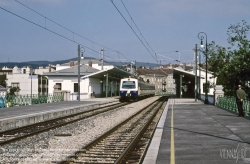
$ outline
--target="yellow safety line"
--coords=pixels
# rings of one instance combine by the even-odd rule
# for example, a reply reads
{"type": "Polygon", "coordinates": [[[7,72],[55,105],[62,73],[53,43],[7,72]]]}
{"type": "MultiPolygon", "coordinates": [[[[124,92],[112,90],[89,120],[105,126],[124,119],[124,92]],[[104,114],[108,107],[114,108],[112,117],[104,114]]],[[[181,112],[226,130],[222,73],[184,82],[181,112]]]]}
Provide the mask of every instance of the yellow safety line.
{"type": "Polygon", "coordinates": [[[174,114],[173,109],[173,102],[172,104],[172,110],[171,125],[171,145],[170,160],[170,164],[175,164],[175,155],[174,140],[174,122],[173,124],[174,117],[173,112],[174,114]]]}

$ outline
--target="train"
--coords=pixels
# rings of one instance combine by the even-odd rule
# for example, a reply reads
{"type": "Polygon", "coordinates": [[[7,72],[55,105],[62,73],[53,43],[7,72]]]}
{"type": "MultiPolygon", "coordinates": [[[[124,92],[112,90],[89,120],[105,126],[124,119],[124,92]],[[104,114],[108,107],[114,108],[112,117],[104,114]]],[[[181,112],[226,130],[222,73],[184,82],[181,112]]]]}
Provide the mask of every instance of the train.
{"type": "Polygon", "coordinates": [[[142,98],[149,97],[149,96],[153,96],[155,93],[155,85],[150,84],[143,81],[139,80],[138,79],[129,77],[130,78],[124,78],[120,80],[120,102],[127,101],[136,101],[142,98]]]}

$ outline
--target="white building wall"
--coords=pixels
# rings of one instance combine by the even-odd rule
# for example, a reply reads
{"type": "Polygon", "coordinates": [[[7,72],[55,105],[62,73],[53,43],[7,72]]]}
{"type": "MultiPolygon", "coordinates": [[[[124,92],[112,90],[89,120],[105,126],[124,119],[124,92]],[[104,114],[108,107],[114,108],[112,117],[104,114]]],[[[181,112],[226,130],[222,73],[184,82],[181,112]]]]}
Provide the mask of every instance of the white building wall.
{"type": "MultiPolygon", "coordinates": [[[[205,80],[206,76],[206,72],[202,70],[200,71],[201,73],[200,83],[201,87],[200,85],[201,89],[201,94],[205,94],[205,89],[204,91],[203,84],[207,83],[206,82],[206,78],[205,80]]],[[[212,73],[208,72],[207,75],[207,80],[210,84],[214,84],[215,86],[217,78],[213,78],[212,75],[212,73]]],[[[214,87],[210,88],[209,87],[208,95],[213,95],[214,93],[214,87]]],[[[197,70],[197,76],[199,76],[199,70],[197,70]]]]}
{"type": "MultiPolygon", "coordinates": [[[[42,75],[44,73],[45,73],[49,72],[49,68],[38,68],[40,69],[35,69],[34,72],[35,74],[42,75]]],[[[52,69],[51,69],[52,71],[54,70],[52,69]]]]}
{"type": "Polygon", "coordinates": [[[59,64],[57,64],[56,67],[56,71],[62,70],[68,68],[70,68],[69,64],[68,66],[62,66],[59,64]]]}
{"type": "MultiPolygon", "coordinates": [[[[76,100],[76,97],[78,92],[74,92],[74,83],[78,83],[78,78],[76,77],[62,77],[50,76],[48,80],[49,82],[48,88],[48,92],[49,94],[53,94],[54,90],[54,85],[56,85],[56,83],[61,83],[61,90],[65,90],[70,92],[72,96],[71,95],[71,99],[76,100]]],[[[89,98],[91,94],[92,90],[91,84],[89,78],[85,78],[87,79],[80,79],[80,94],[81,92],[80,99],[82,99],[89,98]]],[[[97,81],[94,81],[94,83],[97,83],[97,81]]],[[[98,82],[100,83],[99,80],[98,82]]],[[[97,88],[96,90],[98,90],[97,88]]]]}
{"type": "MultiPolygon", "coordinates": [[[[96,69],[101,70],[102,66],[97,64],[92,63],[92,67],[96,69]]],[[[108,70],[114,68],[114,66],[110,65],[106,66],[103,66],[103,70],[108,70]]],[[[89,65],[87,64],[86,64],[87,66],[89,65]]]]}
{"type": "Polygon", "coordinates": [[[95,92],[95,94],[101,94],[101,85],[103,84],[101,84],[99,79],[90,78],[89,80],[90,86],[90,93],[95,92]]]}
{"type": "Polygon", "coordinates": [[[31,87],[32,87],[32,94],[38,94],[38,77],[37,75],[33,75],[31,81],[31,76],[28,74],[7,74],[7,76],[6,76],[8,80],[7,81],[7,85],[8,87],[11,86],[12,83],[19,83],[19,86],[20,90],[18,94],[23,95],[27,94],[31,94],[31,87]],[[31,82],[32,82],[32,86],[31,86],[31,82]]]}

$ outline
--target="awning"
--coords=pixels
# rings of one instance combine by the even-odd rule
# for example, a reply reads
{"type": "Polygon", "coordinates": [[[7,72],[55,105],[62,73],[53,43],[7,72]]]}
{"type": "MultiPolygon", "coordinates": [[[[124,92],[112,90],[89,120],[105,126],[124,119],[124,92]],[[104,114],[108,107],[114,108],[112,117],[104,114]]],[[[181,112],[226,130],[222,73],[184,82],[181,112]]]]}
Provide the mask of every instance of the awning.
{"type": "Polygon", "coordinates": [[[80,77],[83,79],[88,78],[92,77],[90,78],[102,79],[104,76],[105,75],[108,73],[109,78],[116,78],[120,79],[123,78],[127,77],[126,78],[130,76],[133,77],[134,75],[128,72],[122,70],[116,67],[114,67],[109,69],[103,70],[101,70],[97,72],[84,76],[80,77]]]}

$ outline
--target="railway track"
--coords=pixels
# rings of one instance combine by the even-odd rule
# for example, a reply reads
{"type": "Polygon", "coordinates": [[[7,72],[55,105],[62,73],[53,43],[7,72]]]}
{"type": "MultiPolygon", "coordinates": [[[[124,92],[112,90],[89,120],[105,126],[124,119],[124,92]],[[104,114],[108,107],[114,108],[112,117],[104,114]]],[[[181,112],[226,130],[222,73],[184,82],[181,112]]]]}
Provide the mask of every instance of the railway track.
{"type": "MultiPolygon", "coordinates": [[[[2,146],[21,139],[35,135],[39,134],[40,133],[54,129],[58,127],[64,126],[71,123],[97,115],[120,107],[123,106],[127,105],[129,103],[120,103],[116,104],[110,105],[95,109],[95,110],[86,111],[63,117],[47,121],[34,124],[18,128],[13,129],[6,131],[0,132],[0,146],[2,146]]],[[[65,134],[61,134],[59,135],[63,135],[65,134]]]]}
{"type": "Polygon", "coordinates": [[[158,113],[158,119],[160,114],[161,115],[163,105],[166,99],[164,96],[153,103],[139,111],[134,115],[113,128],[90,143],[85,146],[81,149],[65,159],[64,161],[53,161],[53,163],[62,164],[78,164],[82,163],[87,164],[107,163],[112,164],[125,163],[130,160],[137,161],[141,161],[142,158],[148,143],[150,142],[151,134],[152,136],[155,127],[151,126],[153,121],[157,125],[158,120],[154,120],[158,113]],[[137,148],[142,148],[144,145],[145,149],[138,154],[137,148]],[[149,128],[151,132],[149,134],[149,128]]]}

